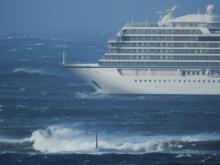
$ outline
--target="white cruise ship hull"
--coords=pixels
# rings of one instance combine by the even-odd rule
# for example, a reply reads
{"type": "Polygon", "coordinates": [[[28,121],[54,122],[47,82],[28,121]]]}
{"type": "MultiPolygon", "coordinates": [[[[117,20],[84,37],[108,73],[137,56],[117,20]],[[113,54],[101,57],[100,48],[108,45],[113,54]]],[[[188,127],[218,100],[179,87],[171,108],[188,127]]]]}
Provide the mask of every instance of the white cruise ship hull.
{"type": "Polygon", "coordinates": [[[69,69],[78,74],[81,78],[85,80],[95,88],[99,93],[112,94],[181,94],[192,95],[190,94],[197,95],[220,95],[220,78],[218,77],[206,75],[199,75],[183,76],[178,74],[178,71],[161,71],[156,72],[149,69],[130,69],[104,68],[93,66],[85,67],[87,66],[80,67],[69,67],[69,69]]]}

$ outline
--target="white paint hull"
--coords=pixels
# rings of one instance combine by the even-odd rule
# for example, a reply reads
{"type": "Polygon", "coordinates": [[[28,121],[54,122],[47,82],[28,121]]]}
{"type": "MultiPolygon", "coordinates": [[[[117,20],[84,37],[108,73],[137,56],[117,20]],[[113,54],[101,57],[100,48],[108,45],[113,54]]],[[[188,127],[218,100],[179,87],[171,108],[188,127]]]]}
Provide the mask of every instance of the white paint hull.
{"type": "Polygon", "coordinates": [[[203,75],[195,76],[197,75],[189,76],[184,76],[176,74],[166,72],[158,74],[150,73],[146,69],[141,72],[136,72],[134,68],[120,73],[117,68],[110,68],[88,67],[89,68],[83,67],[69,68],[93,86],[97,91],[101,93],[114,94],[186,94],[209,95],[220,95],[220,77],[211,77],[207,75],[203,75]]]}

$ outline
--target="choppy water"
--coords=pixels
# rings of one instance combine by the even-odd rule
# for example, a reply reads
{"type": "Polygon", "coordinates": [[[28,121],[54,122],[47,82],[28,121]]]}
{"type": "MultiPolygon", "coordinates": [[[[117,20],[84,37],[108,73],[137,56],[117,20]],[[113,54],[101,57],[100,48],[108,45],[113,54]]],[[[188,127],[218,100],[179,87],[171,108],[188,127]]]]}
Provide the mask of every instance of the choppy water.
{"type": "Polygon", "coordinates": [[[87,39],[56,37],[51,38],[1,35],[0,40],[0,164],[92,164],[121,164],[126,165],[139,164],[220,164],[220,96],[202,96],[134,95],[105,95],[97,94],[89,85],[61,66],[61,52],[65,49],[68,61],[85,62],[96,62],[105,51],[106,37],[87,39]],[[95,136],[98,132],[99,149],[95,149],[95,136]]]}

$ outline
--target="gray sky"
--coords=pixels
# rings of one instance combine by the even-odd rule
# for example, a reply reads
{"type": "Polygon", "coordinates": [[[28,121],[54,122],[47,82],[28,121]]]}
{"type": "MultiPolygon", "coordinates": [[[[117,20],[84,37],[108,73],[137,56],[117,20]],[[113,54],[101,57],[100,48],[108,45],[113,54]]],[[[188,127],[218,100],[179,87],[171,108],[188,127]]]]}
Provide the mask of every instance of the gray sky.
{"type": "Polygon", "coordinates": [[[148,14],[148,20],[153,22],[157,21],[158,17],[155,13],[157,11],[162,11],[176,3],[179,7],[177,11],[177,15],[197,12],[199,7],[201,12],[205,12],[205,9],[208,4],[212,4],[216,6],[216,13],[220,15],[220,0],[0,0],[0,33],[4,32],[29,33],[41,32],[42,33],[78,33],[87,31],[108,33],[109,32],[116,31],[131,18],[131,14],[135,16],[135,21],[139,22],[144,21],[148,14]]]}

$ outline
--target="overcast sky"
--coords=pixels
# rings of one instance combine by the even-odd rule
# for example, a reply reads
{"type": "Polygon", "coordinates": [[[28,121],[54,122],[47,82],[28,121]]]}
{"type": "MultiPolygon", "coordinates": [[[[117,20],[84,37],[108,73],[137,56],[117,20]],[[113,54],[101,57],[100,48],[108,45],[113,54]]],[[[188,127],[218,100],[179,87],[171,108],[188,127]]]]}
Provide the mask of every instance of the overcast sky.
{"type": "Polygon", "coordinates": [[[50,32],[57,33],[72,33],[76,32],[78,33],[88,31],[109,33],[107,32],[117,31],[124,24],[128,21],[130,21],[131,15],[134,15],[135,21],[139,22],[144,21],[147,15],[149,21],[156,22],[159,17],[155,12],[158,11],[163,11],[174,4],[179,5],[176,15],[178,15],[197,12],[199,7],[201,13],[204,12],[207,5],[212,4],[216,6],[216,14],[220,14],[220,0],[0,0],[0,32],[32,33],[39,32],[46,33],[50,32]]]}

